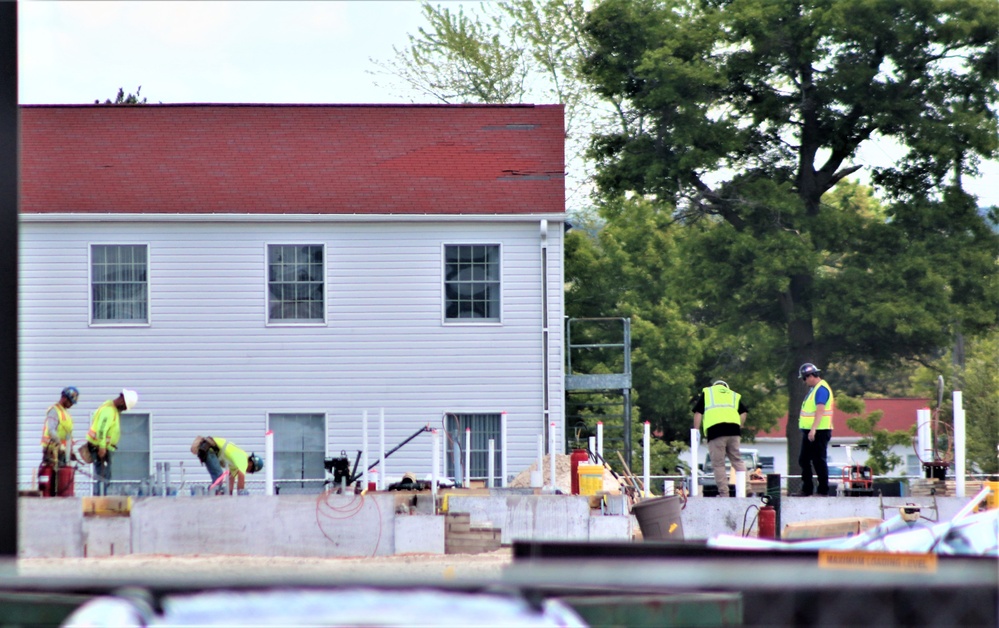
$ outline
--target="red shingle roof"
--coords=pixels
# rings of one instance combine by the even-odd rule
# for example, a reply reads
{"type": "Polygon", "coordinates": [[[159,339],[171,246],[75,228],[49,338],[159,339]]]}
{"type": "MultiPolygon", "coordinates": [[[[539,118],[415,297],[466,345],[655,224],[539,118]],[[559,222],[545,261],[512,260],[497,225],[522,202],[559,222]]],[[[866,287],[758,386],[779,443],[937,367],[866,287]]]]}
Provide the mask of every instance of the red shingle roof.
{"type": "Polygon", "coordinates": [[[21,106],[20,211],[27,213],[73,212],[122,213],[504,214],[564,212],[564,126],[562,105],[214,105],[54,106],[21,106]]]}
{"type": "MultiPolygon", "coordinates": [[[[883,399],[864,399],[865,415],[879,409],[884,412],[877,425],[877,429],[884,429],[890,431],[896,431],[910,429],[917,421],[917,410],[930,407],[930,400],[926,398],[887,398],[883,399]]],[[[848,415],[836,406],[833,417],[833,437],[838,438],[858,438],[862,436],[847,428],[847,418],[858,416],[854,414],[848,415]]],[[[784,438],[788,418],[785,414],[780,420],[778,427],[766,433],[758,433],[756,438],[784,438]]]]}

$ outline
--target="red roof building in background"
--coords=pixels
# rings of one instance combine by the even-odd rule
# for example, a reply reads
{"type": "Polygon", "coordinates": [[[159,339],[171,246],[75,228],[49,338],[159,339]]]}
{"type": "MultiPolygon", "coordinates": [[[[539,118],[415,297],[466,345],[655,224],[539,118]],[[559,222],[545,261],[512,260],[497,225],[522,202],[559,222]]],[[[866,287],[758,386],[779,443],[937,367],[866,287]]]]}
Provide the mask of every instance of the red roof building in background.
{"type": "Polygon", "coordinates": [[[119,106],[30,105],[21,107],[20,209],[22,213],[329,214],[407,214],[480,215],[564,213],[564,129],[562,105],[254,105],[187,104],[119,106]]]}
{"type": "MultiPolygon", "coordinates": [[[[880,429],[891,431],[908,430],[917,424],[917,410],[924,408],[928,408],[930,400],[926,398],[884,398],[880,399],[864,399],[865,415],[877,410],[884,412],[876,427],[880,429]]],[[[847,414],[838,407],[834,408],[833,424],[833,439],[853,438],[858,439],[863,437],[848,428],[847,419],[858,415],[852,414],[847,414]]],[[[786,414],[781,418],[777,427],[767,432],[757,434],[757,438],[785,438],[788,418],[786,414]]]]}

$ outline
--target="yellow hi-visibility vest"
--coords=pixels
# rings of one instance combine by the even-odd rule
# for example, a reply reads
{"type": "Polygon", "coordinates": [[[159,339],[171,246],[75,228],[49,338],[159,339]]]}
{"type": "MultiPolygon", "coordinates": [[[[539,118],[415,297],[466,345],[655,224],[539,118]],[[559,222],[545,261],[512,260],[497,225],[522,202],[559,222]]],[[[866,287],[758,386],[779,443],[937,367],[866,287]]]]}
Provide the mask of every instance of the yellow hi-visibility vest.
{"type": "Polygon", "coordinates": [[[799,428],[806,430],[812,429],[817,407],[815,400],[815,394],[820,387],[823,387],[829,391],[829,398],[824,408],[823,414],[819,419],[816,429],[823,430],[832,430],[832,425],[833,409],[834,403],[833,392],[831,388],[825,380],[821,380],[818,384],[811,389],[803,402],[799,416],[799,428]]]}
{"type": "Polygon", "coordinates": [[[739,403],[741,396],[727,387],[719,384],[703,389],[705,404],[702,427],[706,435],[709,427],[721,423],[734,423],[741,426],[741,421],[738,411],[739,403]]]}
{"type": "Polygon", "coordinates": [[[49,444],[53,439],[49,433],[47,417],[49,410],[56,409],[58,416],[57,438],[56,439],[59,443],[66,444],[73,430],[73,421],[69,412],[60,404],[55,404],[47,409],[46,420],[43,426],[43,431],[41,443],[44,446],[49,444]]]}

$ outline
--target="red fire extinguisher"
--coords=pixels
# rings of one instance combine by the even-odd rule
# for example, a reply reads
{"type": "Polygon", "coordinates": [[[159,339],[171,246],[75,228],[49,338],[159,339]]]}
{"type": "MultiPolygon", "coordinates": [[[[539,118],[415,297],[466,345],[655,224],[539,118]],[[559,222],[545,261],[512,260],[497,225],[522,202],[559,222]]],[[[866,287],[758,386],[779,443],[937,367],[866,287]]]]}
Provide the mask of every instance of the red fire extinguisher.
{"type": "Polygon", "coordinates": [[[764,506],[759,509],[758,522],[758,537],[776,539],[776,509],[767,502],[764,506]]]}
{"type": "Polygon", "coordinates": [[[570,461],[571,467],[571,494],[576,495],[580,494],[580,489],[578,471],[578,464],[586,464],[589,460],[589,455],[587,449],[574,449],[571,455],[570,461]]]}

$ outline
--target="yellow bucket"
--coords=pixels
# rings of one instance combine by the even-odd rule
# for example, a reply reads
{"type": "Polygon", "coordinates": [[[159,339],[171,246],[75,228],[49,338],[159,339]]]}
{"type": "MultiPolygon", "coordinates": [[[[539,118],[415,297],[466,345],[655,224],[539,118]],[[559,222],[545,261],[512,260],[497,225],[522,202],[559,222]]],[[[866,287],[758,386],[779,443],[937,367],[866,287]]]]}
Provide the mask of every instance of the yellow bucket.
{"type": "Polygon", "coordinates": [[[579,487],[581,495],[596,495],[599,491],[603,490],[603,472],[604,468],[602,465],[586,464],[578,464],[579,487]]]}

